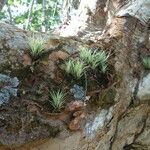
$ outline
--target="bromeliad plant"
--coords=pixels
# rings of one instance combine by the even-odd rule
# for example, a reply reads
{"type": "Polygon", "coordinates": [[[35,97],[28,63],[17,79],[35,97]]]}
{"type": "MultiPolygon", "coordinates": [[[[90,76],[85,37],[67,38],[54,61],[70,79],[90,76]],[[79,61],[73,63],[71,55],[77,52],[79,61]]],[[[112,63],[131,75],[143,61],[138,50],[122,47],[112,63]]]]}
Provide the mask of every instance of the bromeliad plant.
{"type": "Polygon", "coordinates": [[[54,110],[58,110],[58,111],[62,108],[63,108],[65,101],[65,94],[60,90],[56,91],[52,91],[50,94],[50,95],[52,99],[52,101],[50,101],[51,105],[53,106],[54,110]]]}
{"type": "Polygon", "coordinates": [[[63,68],[67,73],[72,75],[73,76],[77,79],[80,79],[83,75],[86,69],[86,67],[83,61],[79,60],[71,60],[73,59],[66,61],[63,66],[63,68]]]}
{"type": "Polygon", "coordinates": [[[91,50],[86,48],[82,48],[80,51],[80,58],[84,61],[89,64],[92,63],[93,59],[93,56],[95,55],[93,55],[91,50]]]}
{"type": "Polygon", "coordinates": [[[98,67],[100,68],[103,73],[107,70],[107,63],[109,56],[110,55],[107,55],[105,51],[98,51],[100,52],[95,51],[97,50],[93,51],[90,49],[84,48],[80,50],[80,57],[85,63],[86,61],[86,64],[90,66],[93,70],[97,68],[98,67]]]}
{"type": "Polygon", "coordinates": [[[45,40],[43,38],[39,37],[37,38],[31,37],[30,39],[29,37],[29,40],[28,44],[30,49],[30,52],[33,57],[37,57],[38,56],[44,52],[44,46],[45,40]]]}
{"type": "Polygon", "coordinates": [[[109,54],[106,54],[106,52],[101,50],[102,51],[97,52],[95,55],[96,59],[96,63],[97,61],[99,68],[100,66],[100,70],[104,73],[106,72],[108,66],[107,61],[108,63],[109,54]]]}
{"type": "Polygon", "coordinates": [[[107,63],[109,56],[105,51],[92,51],[91,49],[83,48],[80,51],[80,59],[75,60],[71,59],[65,62],[63,66],[63,68],[66,72],[67,73],[72,75],[76,78],[78,79],[82,77],[88,67],[92,68],[94,71],[97,67],[98,68],[102,71],[101,72],[105,73],[107,69],[107,63]]]}
{"type": "Polygon", "coordinates": [[[81,60],[77,60],[73,62],[72,75],[73,75],[78,79],[82,77],[84,73],[86,68],[84,62],[80,61],[81,60]]]}
{"type": "MultiPolygon", "coordinates": [[[[71,74],[73,76],[77,79],[80,79],[83,75],[85,80],[84,84],[85,88],[85,94],[87,90],[88,79],[87,81],[87,72],[89,67],[90,69],[89,71],[93,70],[92,72],[97,70],[94,69],[101,69],[99,70],[103,73],[105,73],[107,69],[107,65],[109,56],[105,51],[96,51],[98,50],[92,51],[91,49],[83,48],[80,51],[78,59],[70,59],[67,61],[65,61],[61,68],[65,70],[67,74],[71,74]]],[[[96,76],[98,75],[96,74],[95,74],[96,76]]]]}
{"type": "Polygon", "coordinates": [[[65,73],[72,74],[72,69],[74,60],[73,62],[73,60],[69,60],[65,62],[63,66],[63,69],[67,72],[65,73]]]}
{"type": "Polygon", "coordinates": [[[144,68],[149,70],[150,68],[150,57],[144,57],[146,58],[142,58],[142,63],[144,67],[144,68]]]}

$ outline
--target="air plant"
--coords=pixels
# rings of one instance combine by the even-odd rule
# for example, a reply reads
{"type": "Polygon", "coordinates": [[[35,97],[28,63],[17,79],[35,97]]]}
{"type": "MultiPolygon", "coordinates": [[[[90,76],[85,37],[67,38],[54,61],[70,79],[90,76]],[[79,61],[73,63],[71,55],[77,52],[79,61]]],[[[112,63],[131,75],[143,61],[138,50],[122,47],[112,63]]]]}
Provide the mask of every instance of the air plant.
{"type": "Polygon", "coordinates": [[[65,94],[60,90],[56,91],[52,91],[50,94],[52,99],[52,101],[50,101],[51,104],[55,110],[61,110],[59,109],[63,108],[65,101],[64,96],[65,98],[65,94]]]}
{"type": "Polygon", "coordinates": [[[97,62],[99,62],[98,66],[99,66],[102,72],[105,73],[107,69],[107,64],[108,66],[107,61],[108,63],[109,54],[106,54],[106,52],[101,50],[102,51],[97,52],[96,57],[97,62]]]}
{"type": "Polygon", "coordinates": [[[95,50],[95,51],[90,50],[92,49],[82,48],[80,51],[80,58],[86,63],[94,70],[95,69],[99,66],[102,72],[105,72],[107,69],[107,63],[109,56],[110,55],[107,55],[105,51],[99,51],[99,52],[95,50]]]}
{"type": "Polygon", "coordinates": [[[142,58],[142,63],[144,67],[144,68],[149,70],[150,68],[150,57],[144,57],[146,58],[142,58]]]}
{"type": "Polygon", "coordinates": [[[29,40],[28,44],[30,49],[30,52],[33,57],[37,57],[38,56],[44,52],[44,46],[45,40],[43,38],[39,37],[37,38],[31,37],[30,39],[29,37],[29,40]]]}
{"type": "Polygon", "coordinates": [[[74,60],[67,60],[69,61],[65,61],[64,65],[63,63],[63,69],[67,72],[65,73],[71,74],[72,73],[73,61],[74,60]]]}
{"type": "Polygon", "coordinates": [[[71,60],[73,59],[66,61],[63,66],[63,68],[66,72],[66,73],[70,74],[76,78],[78,79],[81,78],[84,73],[86,68],[84,62],[79,60],[71,60]]]}
{"type": "Polygon", "coordinates": [[[82,77],[84,73],[86,68],[87,68],[84,63],[85,62],[78,60],[76,60],[73,62],[72,75],[78,79],[82,77]]]}
{"type": "Polygon", "coordinates": [[[86,48],[82,48],[80,51],[80,58],[84,61],[89,64],[90,63],[93,61],[93,57],[91,49],[86,48]]]}

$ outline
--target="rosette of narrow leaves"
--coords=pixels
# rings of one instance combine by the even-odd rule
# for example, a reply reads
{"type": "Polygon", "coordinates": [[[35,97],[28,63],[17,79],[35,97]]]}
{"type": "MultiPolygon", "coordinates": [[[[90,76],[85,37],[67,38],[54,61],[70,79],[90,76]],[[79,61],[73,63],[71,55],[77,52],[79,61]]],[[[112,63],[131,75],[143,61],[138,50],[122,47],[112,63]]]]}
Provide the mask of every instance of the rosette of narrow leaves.
{"type": "Polygon", "coordinates": [[[84,61],[89,64],[90,63],[94,60],[93,59],[92,50],[87,48],[82,48],[80,51],[80,58],[84,61]]]}
{"type": "Polygon", "coordinates": [[[100,67],[101,71],[104,72],[107,70],[107,63],[109,56],[110,55],[107,55],[105,51],[102,51],[102,50],[98,52],[99,51],[94,50],[96,51],[92,51],[91,49],[84,48],[80,50],[80,58],[88,65],[94,70],[95,69],[98,67],[100,67]]]}
{"type": "Polygon", "coordinates": [[[68,60],[67,62],[66,60],[63,66],[63,69],[67,72],[65,73],[71,74],[72,73],[73,61],[74,60],[68,60]]]}
{"type": "Polygon", "coordinates": [[[145,69],[150,69],[150,57],[146,57],[142,59],[142,63],[145,69]]]}
{"type": "Polygon", "coordinates": [[[63,68],[66,72],[66,73],[70,74],[76,78],[78,79],[82,77],[86,69],[86,67],[83,61],[79,60],[71,60],[73,59],[66,61],[63,66],[63,68]]]}
{"type": "Polygon", "coordinates": [[[33,38],[29,38],[29,42],[28,43],[30,50],[31,55],[34,57],[38,56],[44,52],[44,46],[45,40],[44,39],[40,37],[36,38],[32,37],[33,38]]]}
{"type": "Polygon", "coordinates": [[[95,58],[96,56],[95,60],[96,59],[98,63],[98,67],[99,66],[101,71],[104,73],[106,72],[108,64],[107,65],[109,56],[110,55],[106,54],[106,52],[101,50],[102,51],[97,52],[95,58]]]}
{"type": "Polygon", "coordinates": [[[75,60],[73,63],[72,74],[74,77],[78,79],[82,77],[87,67],[85,66],[84,62],[83,62],[79,60],[75,60]]]}
{"type": "Polygon", "coordinates": [[[58,90],[60,91],[53,91],[50,93],[52,100],[50,102],[54,109],[57,110],[61,110],[59,109],[63,108],[65,101],[64,97],[65,99],[65,95],[62,91],[58,90]]]}

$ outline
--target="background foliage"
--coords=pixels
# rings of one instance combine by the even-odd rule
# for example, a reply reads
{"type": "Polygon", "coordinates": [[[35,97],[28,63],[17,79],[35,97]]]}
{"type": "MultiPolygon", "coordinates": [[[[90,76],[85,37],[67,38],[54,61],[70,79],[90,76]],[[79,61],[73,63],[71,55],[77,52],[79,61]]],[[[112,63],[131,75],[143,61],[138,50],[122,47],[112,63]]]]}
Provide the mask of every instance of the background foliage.
{"type": "Polygon", "coordinates": [[[62,3],[63,0],[8,0],[2,11],[0,13],[0,20],[3,20],[15,25],[19,27],[27,30],[36,31],[40,31],[45,32],[53,28],[58,25],[59,22],[60,24],[60,18],[62,3]]]}

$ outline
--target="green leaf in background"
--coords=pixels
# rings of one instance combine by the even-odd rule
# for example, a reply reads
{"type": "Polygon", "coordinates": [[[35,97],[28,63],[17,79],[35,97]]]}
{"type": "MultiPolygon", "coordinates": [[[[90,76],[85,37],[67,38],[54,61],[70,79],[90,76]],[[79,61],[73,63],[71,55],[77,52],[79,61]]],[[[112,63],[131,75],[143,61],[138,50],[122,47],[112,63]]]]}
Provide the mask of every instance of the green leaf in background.
{"type": "Polygon", "coordinates": [[[50,30],[60,23],[60,19],[61,9],[62,0],[34,0],[34,3],[33,0],[8,0],[8,5],[4,7],[2,11],[0,13],[0,20],[5,19],[9,21],[10,19],[10,14],[11,12],[11,19],[13,20],[13,24],[19,27],[26,27],[28,21],[28,28],[26,28],[27,30],[38,31],[42,31],[43,28],[45,28],[45,31],[49,31],[50,30]],[[9,10],[10,12],[8,12],[8,7],[10,8],[9,10]],[[31,13],[30,18],[29,17],[29,13],[31,13]],[[32,4],[34,5],[31,5],[32,4]]]}

